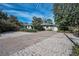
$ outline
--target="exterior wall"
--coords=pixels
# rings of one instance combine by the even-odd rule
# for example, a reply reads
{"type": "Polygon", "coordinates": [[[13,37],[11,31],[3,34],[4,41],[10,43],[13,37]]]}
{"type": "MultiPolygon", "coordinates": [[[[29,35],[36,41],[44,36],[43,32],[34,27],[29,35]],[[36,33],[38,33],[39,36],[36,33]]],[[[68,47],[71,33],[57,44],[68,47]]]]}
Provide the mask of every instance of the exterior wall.
{"type": "Polygon", "coordinates": [[[51,30],[49,29],[53,30],[53,27],[51,26],[44,26],[43,28],[46,30],[51,30]]]}
{"type": "MultiPolygon", "coordinates": [[[[42,27],[46,30],[58,31],[58,28],[55,26],[44,26],[42,27]]],[[[32,29],[32,26],[27,26],[27,29],[32,29]]]]}
{"type": "Polygon", "coordinates": [[[31,26],[27,26],[27,29],[32,29],[32,27],[31,26]]]}
{"type": "Polygon", "coordinates": [[[44,29],[47,30],[46,26],[43,26],[44,29]]]}
{"type": "Polygon", "coordinates": [[[58,31],[58,28],[53,26],[47,26],[49,27],[45,26],[44,25],[44,29],[47,30],[58,31]]]}
{"type": "Polygon", "coordinates": [[[53,27],[53,31],[58,31],[58,28],[57,27],[53,27]]]}

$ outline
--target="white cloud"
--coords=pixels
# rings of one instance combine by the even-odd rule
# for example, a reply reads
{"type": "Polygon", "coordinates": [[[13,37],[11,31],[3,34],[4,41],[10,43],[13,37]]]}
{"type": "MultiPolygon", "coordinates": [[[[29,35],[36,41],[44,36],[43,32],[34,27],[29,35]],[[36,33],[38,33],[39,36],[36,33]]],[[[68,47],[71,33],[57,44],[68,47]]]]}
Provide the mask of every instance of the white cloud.
{"type": "Polygon", "coordinates": [[[37,14],[34,13],[24,12],[13,10],[4,10],[7,12],[16,16],[23,17],[25,17],[26,19],[26,17],[30,19],[32,19],[33,16],[40,17],[45,17],[43,15],[36,13],[37,14]]]}
{"type": "Polygon", "coordinates": [[[3,3],[5,4],[1,4],[7,7],[12,7],[10,8],[15,7],[9,4],[3,3]]]}
{"type": "Polygon", "coordinates": [[[30,20],[32,20],[33,16],[40,17],[46,19],[44,18],[49,19],[47,18],[51,19],[53,18],[52,15],[46,16],[45,16],[39,13],[34,13],[24,12],[13,10],[4,10],[7,12],[18,17],[22,17],[27,18],[30,20]]]}

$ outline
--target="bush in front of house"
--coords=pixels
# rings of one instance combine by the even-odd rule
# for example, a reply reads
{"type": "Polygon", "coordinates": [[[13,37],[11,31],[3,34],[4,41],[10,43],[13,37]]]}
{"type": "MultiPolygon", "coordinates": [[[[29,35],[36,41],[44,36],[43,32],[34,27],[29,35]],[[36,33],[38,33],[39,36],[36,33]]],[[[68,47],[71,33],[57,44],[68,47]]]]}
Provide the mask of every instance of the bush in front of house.
{"type": "Polygon", "coordinates": [[[26,29],[26,32],[37,32],[37,30],[35,29],[26,29]]]}
{"type": "Polygon", "coordinates": [[[37,30],[35,29],[27,29],[26,27],[22,27],[18,30],[25,32],[37,32],[37,30]]]}
{"type": "Polygon", "coordinates": [[[22,31],[26,31],[26,28],[21,28],[18,30],[22,31]]]}
{"type": "Polygon", "coordinates": [[[54,31],[52,29],[48,29],[47,31],[54,31]]]}

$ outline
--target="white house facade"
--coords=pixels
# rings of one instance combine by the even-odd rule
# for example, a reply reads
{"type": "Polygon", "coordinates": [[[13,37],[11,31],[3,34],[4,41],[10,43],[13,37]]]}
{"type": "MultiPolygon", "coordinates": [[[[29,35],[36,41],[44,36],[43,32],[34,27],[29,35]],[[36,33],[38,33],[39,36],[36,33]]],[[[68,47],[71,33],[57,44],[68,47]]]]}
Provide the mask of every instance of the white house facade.
{"type": "MultiPolygon", "coordinates": [[[[56,25],[43,23],[44,24],[41,24],[45,30],[47,30],[58,31],[58,29],[56,25]]],[[[25,25],[27,29],[33,29],[32,26],[33,25],[29,25],[27,24],[25,25]]]]}
{"type": "Polygon", "coordinates": [[[58,30],[57,26],[52,24],[43,23],[42,25],[45,30],[49,30],[56,31],[58,30]]]}

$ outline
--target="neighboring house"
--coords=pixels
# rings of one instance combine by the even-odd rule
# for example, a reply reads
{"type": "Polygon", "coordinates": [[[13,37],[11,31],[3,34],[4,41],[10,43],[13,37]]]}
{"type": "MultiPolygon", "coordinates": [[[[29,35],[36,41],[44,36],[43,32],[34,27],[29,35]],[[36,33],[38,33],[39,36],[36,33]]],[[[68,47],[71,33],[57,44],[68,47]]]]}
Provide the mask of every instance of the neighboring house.
{"type": "Polygon", "coordinates": [[[32,25],[30,24],[23,24],[25,28],[26,27],[28,29],[32,29],[32,25]]]}
{"type": "MultiPolygon", "coordinates": [[[[41,24],[45,30],[48,30],[57,31],[58,29],[56,25],[52,24],[42,23],[44,24],[41,24]]],[[[31,24],[24,24],[24,26],[28,29],[33,29],[31,24]]]]}
{"type": "Polygon", "coordinates": [[[45,30],[50,30],[57,31],[58,30],[56,26],[57,25],[52,24],[44,23],[42,25],[45,30]]]}
{"type": "Polygon", "coordinates": [[[32,25],[27,24],[27,26],[26,24],[27,29],[32,29],[32,25]]]}

